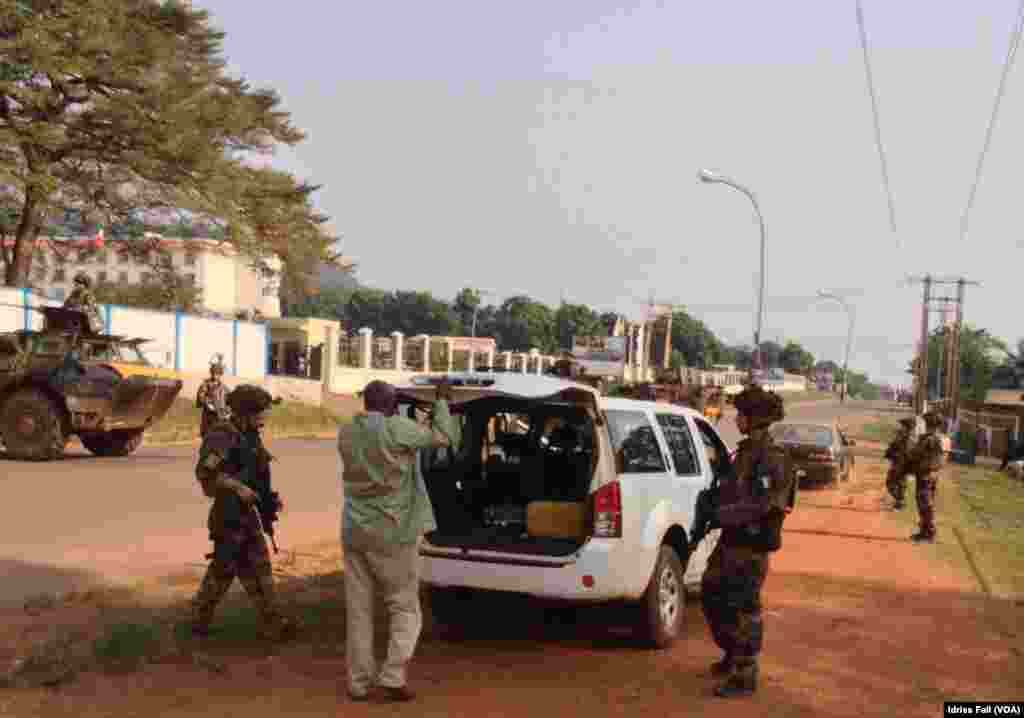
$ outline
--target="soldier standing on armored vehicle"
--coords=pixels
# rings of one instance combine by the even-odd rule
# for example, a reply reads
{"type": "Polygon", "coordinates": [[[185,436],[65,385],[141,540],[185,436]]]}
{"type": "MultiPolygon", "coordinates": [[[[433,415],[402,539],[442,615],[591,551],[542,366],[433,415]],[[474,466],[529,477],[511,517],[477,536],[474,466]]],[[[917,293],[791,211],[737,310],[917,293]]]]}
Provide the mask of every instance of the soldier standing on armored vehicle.
{"type": "Polygon", "coordinates": [[[217,605],[237,577],[260,613],[266,635],[272,638],[282,638],[294,632],[294,623],[282,615],[274,588],[271,561],[264,532],[273,537],[273,524],[283,506],[278,494],[271,489],[270,462],[273,458],[262,444],[261,432],[267,411],[274,402],[269,394],[259,386],[243,385],[233,390],[226,399],[233,418],[213,425],[203,440],[195,473],[205,495],[215,499],[207,521],[214,551],[206,557],[212,559],[193,604],[192,633],[198,636],[206,636],[217,605]]]}
{"type": "Polygon", "coordinates": [[[906,485],[908,452],[910,448],[911,436],[915,422],[914,417],[906,417],[900,420],[900,428],[896,436],[886,449],[885,457],[890,463],[885,486],[894,500],[893,508],[898,511],[904,507],[906,485]]]}
{"type": "Polygon", "coordinates": [[[944,451],[941,437],[938,432],[943,422],[942,415],[932,410],[923,415],[926,431],[909,452],[907,462],[908,470],[916,475],[916,496],[920,519],[920,530],[910,538],[914,541],[931,543],[935,541],[936,531],[934,520],[934,502],[937,489],[938,473],[944,462],[944,451]]]}
{"type": "Polygon", "coordinates": [[[229,416],[226,401],[226,388],[222,381],[224,370],[222,355],[217,354],[210,364],[210,377],[202,382],[198,390],[196,400],[196,407],[202,409],[200,429],[200,436],[205,437],[211,426],[218,421],[229,416]]]}
{"type": "Polygon", "coordinates": [[[63,307],[83,312],[86,316],[90,324],[89,329],[92,333],[100,333],[104,327],[100,314],[97,302],[91,290],[91,280],[85,273],[79,273],[74,277],[72,291],[65,301],[63,307]]]}
{"type": "Polygon", "coordinates": [[[716,644],[725,652],[723,658],[712,666],[712,675],[727,678],[714,692],[721,697],[749,696],[757,690],[763,633],[761,609],[761,590],[768,571],[770,553],[781,548],[781,528],[794,496],[794,479],[785,469],[784,454],[774,443],[768,429],[771,424],[784,418],[783,402],[779,396],[752,384],[735,398],[737,429],[747,436],[739,443],[732,471],[723,475],[718,494],[714,523],[722,528],[722,534],[710,557],[702,582],[702,606],[716,644]]]}

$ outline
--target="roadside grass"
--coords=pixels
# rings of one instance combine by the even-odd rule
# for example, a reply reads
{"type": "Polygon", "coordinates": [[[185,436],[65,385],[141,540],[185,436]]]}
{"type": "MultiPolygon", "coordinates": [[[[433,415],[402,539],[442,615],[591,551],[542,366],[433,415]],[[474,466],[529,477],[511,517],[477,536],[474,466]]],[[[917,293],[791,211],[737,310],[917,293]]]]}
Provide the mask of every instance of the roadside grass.
{"type": "MultiPolygon", "coordinates": [[[[271,438],[298,438],[315,437],[336,432],[339,423],[348,418],[337,414],[325,407],[285,401],[271,409],[265,433],[271,438]]],[[[201,413],[192,400],[178,397],[168,412],[146,434],[146,443],[157,444],[187,442],[197,440],[201,413]]]]}
{"type": "Polygon", "coordinates": [[[857,438],[861,438],[878,443],[887,444],[895,438],[899,428],[898,424],[884,419],[880,419],[865,424],[859,428],[859,433],[857,438]]]}
{"type": "MultiPolygon", "coordinates": [[[[997,597],[1018,600],[1024,597],[1024,484],[1004,473],[988,467],[947,464],[939,481],[936,503],[936,520],[940,539],[933,547],[938,555],[961,552],[967,554],[968,560],[988,592],[997,597]]],[[[907,508],[897,514],[910,527],[918,524],[915,496],[915,480],[910,476],[907,491],[907,508]]]]}

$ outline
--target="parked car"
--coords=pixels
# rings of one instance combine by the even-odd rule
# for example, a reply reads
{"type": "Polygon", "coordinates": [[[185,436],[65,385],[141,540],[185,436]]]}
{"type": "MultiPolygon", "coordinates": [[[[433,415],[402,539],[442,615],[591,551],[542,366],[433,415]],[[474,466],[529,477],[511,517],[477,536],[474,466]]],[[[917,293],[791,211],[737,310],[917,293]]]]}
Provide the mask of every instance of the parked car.
{"type": "MultiPolygon", "coordinates": [[[[730,450],[707,420],[694,410],[674,405],[603,396],[592,387],[555,377],[501,374],[448,374],[453,387],[452,411],[463,421],[463,441],[457,451],[422,452],[422,473],[434,507],[438,529],[427,535],[421,548],[423,580],[429,587],[435,620],[451,625],[464,618],[473,590],[508,592],[545,598],[594,603],[628,601],[641,605],[639,631],[653,646],[666,647],[684,632],[685,586],[699,584],[718,534],[717,530],[690,555],[687,536],[693,522],[697,493],[710,484],[713,470],[727,471],[730,450]]],[[[411,416],[433,398],[438,377],[425,377],[398,388],[402,410],[411,416]]]]}
{"type": "Polygon", "coordinates": [[[855,445],[855,441],[847,437],[836,422],[821,423],[782,422],[773,425],[770,431],[776,443],[783,447],[787,455],[789,465],[794,472],[796,480],[801,483],[808,482],[837,483],[841,480],[849,480],[854,477],[855,461],[851,448],[855,445]]]}

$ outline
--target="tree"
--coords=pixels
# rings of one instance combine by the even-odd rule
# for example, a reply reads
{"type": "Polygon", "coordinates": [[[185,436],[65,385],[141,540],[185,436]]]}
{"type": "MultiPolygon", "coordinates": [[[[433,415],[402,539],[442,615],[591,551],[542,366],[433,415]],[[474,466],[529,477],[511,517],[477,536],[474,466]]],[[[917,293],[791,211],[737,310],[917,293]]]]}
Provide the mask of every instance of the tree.
{"type": "Polygon", "coordinates": [[[343,321],[348,320],[348,303],[355,290],[332,288],[310,296],[303,297],[301,301],[293,303],[287,305],[286,316],[302,318],[313,317],[332,319],[343,321]]]}
{"type": "Polygon", "coordinates": [[[461,331],[463,335],[469,336],[472,330],[473,316],[474,312],[482,303],[481,296],[479,290],[468,288],[463,288],[456,296],[454,301],[452,307],[462,327],[461,331]]]}
{"type": "Polygon", "coordinates": [[[806,375],[810,373],[814,366],[814,358],[812,354],[804,349],[799,343],[792,341],[788,341],[781,351],[779,358],[779,364],[785,371],[793,374],[806,375]]]}
{"type": "Polygon", "coordinates": [[[725,353],[723,344],[703,322],[693,317],[684,311],[675,311],[672,316],[671,339],[671,345],[673,349],[681,353],[687,366],[699,368],[707,368],[713,364],[721,362],[725,353]]]}
{"type": "Polygon", "coordinates": [[[559,348],[569,350],[573,345],[573,338],[577,336],[606,336],[605,326],[602,322],[599,314],[586,305],[565,303],[559,306],[554,313],[554,331],[559,348]]]}
{"type": "MultiPolygon", "coordinates": [[[[988,392],[992,387],[996,369],[1002,357],[1010,353],[1005,342],[989,334],[987,330],[964,324],[961,330],[960,341],[960,390],[962,399],[977,401],[984,401],[988,392]]],[[[940,356],[944,356],[943,352],[946,330],[944,326],[934,330],[929,338],[928,351],[928,386],[934,388],[940,386],[939,382],[944,380],[939,377],[940,356]]],[[[945,377],[946,366],[942,367],[945,377]]]]}
{"type": "Polygon", "coordinates": [[[527,351],[535,347],[544,352],[552,352],[557,350],[557,341],[555,336],[553,314],[550,308],[525,296],[516,296],[505,300],[497,311],[495,319],[497,339],[502,347],[516,351],[527,351]]]}
{"type": "MultiPolygon", "coordinates": [[[[13,250],[6,264],[4,281],[11,286],[22,286],[29,278],[36,242],[49,214],[77,208],[94,223],[113,224],[140,209],[163,207],[181,208],[219,220],[239,247],[256,258],[283,249],[281,222],[291,223],[315,187],[299,184],[281,172],[249,168],[241,160],[251,152],[268,153],[275,143],[295,144],[303,139],[271,90],[252,89],[245,81],[227,76],[221,50],[224,33],[210,28],[208,14],[177,3],[146,0],[23,0],[25,12],[17,13],[14,0],[0,0],[0,57],[6,58],[0,77],[0,182],[13,196],[17,215],[13,250]]],[[[296,248],[310,241],[312,254],[319,250],[308,227],[318,219],[309,212],[286,242],[289,259],[306,252],[296,248]]]]}
{"type": "Polygon", "coordinates": [[[779,367],[783,348],[777,343],[773,341],[765,341],[760,343],[760,356],[761,368],[765,369],[779,367]]]}

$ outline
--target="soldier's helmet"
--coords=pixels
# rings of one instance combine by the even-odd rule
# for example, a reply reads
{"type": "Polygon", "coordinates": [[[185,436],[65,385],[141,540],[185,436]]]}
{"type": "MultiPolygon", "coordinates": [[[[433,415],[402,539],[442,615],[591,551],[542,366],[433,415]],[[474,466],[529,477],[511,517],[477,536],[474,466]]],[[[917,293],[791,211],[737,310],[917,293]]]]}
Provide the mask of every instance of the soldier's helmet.
{"type": "Polygon", "coordinates": [[[240,417],[255,416],[268,410],[273,404],[278,403],[266,390],[259,386],[248,384],[244,384],[237,387],[226,396],[226,402],[233,415],[240,417]]]}
{"type": "Polygon", "coordinates": [[[933,410],[925,413],[922,417],[925,423],[926,428],[929,430],[939,428],[943,425],[943,416],[938,412],[933,410]]]}
{"type": "Polygon", "coordinates": [[[87,289],[91,287],[91,280],[89,276],[83,273],[77,273],[73,280],[74,285],[83,287],[87,289]]]}
{"type": "Polygon", "coordinates": [[[211,361],[210,366],[210,372],[214,375],[223,375],[224,373],[223,355],[217,353],[211,361]]]}
{"type": "Polygon", "coordinates": [[[752,384],[736,395],[733,402],[738,413],[747,416],[751,421],[753,427],[757,428],[767,426],[774,422],[784,419],[785,414],[782,398],[777,394],[765,390],[757,384],[752,384]]]}
{"type": "Polygon", "coordinates": [[[915,426],[916,422],[915,417],[905,417],[899,420],[899,424],[903,427],[908,430],[913,430],[915,426]]]}

